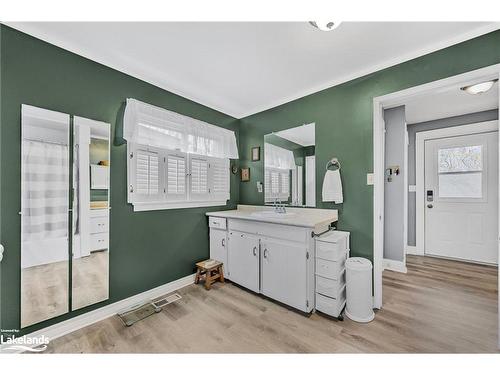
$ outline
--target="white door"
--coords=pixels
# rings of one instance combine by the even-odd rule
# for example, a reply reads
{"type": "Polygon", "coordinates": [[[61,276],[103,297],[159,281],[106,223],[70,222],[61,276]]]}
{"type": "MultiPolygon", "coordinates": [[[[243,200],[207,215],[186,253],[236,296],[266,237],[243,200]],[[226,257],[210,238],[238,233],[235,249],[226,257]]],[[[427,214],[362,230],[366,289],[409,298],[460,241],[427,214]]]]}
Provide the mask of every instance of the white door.
{"type": "Polygon", "coordinates": [[[306,205],[308,207],[316,207],[316,199],[315,168],[315,156],[305,156],[305,183],[306,205]]]}
{"type": "Polygon", "coordinates": [[[259,261],[260,257],[259,244],[259,238],[255,236],[241,232],[235,231],[230,231],[228,237],[228,261],[229,269],[228,278],[232,281],[255,292],[259,292],[259,261]]]}
{"type": "Polygon", "coordinates": [[[435,139],[425,141],[425,254],[493,264],[498,264],[498,245],[497,241],[498,229],[498,132],[485,133],[435,139]]]}
{"type": "Polygon", "coordinates": [[[306,310],[307,289],[306,268],[306,249],[304,245],[282,240],[267,238],[262,238],[261,243],[261,255],[262,259],[261,278],[261,293],[269,297],[285,304],[304,311],[306,310]]]}
{"type": "Polygon", "coordinates": [[[226,236],[227,232],[224,230],[210,228],[210,258],[219,261],[223,263],[224,274],[228,272],[227,260],[226,241],[227,243],[226,236]]]}

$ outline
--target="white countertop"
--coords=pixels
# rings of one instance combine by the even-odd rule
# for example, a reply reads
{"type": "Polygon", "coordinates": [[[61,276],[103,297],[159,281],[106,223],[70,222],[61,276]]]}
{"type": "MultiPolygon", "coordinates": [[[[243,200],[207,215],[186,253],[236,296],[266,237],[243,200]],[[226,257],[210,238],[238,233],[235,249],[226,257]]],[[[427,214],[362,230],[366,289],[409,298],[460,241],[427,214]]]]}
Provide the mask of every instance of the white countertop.
{"type": "Polygon", "coordinates": [[[238,205],[236,210],[230,210],[210,212],[205,213],[208,216],[221,217],[225,218],[246,220],[296,226],[311,228],[315,229],[324,227],[338,220],[338,211],[334,209],[298,208],[300,207],[286,207],[286,212],[295,214],[293,216],[275,217],[256,216],[255,211],[272,211],[275,209],[270,206],[260,206],[238,205]]]}

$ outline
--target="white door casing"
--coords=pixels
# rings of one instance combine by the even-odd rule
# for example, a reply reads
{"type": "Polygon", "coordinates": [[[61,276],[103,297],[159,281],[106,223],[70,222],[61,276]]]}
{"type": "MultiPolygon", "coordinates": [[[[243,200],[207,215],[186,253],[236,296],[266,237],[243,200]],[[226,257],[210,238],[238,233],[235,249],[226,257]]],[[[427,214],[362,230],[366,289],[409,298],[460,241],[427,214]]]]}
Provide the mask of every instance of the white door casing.
{"type": "Polygon", "coordinates": [[[259,244],[259,238],[253,235],[236,231],[230,231],[228,237],[228,263],[230,271],[230,280],[246,288],[258,293],[260,289],[259,280],[259,261],[260,257],[259,244]]]}
{"type": "Polygon", "coordinates": [[[425,254],[477,262],[494,264],[498,262],[497,240],[498,218],[498,132],[484,133],[426,140],[425,142],[425,254]]]}

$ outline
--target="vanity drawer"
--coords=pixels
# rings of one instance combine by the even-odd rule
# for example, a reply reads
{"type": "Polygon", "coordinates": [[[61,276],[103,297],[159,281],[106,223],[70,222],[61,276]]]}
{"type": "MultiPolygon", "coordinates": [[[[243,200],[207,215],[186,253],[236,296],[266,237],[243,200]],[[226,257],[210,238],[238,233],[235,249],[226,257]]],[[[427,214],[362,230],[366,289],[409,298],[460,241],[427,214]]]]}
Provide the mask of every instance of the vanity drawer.
{"type": "Polygon", "coordinates": [[[316,258],[320,258],[326,260],[336,261],[340,259],[347,251],[346,242],[345,240],[337,243],[333,243],[320,241],[316,241],[316,258]]]}
{"type": "Polygon", "coordinates": [[[338,317],[342,310],[345,305],[346,300],[345,293],[345,286],[341,292],[338,299],[331,298],[318,293],[316,293],[315,297],[315,306],[316,310],[334,317],[338,317]]]}
{"type": "Polygon", "coordinates": [[[336,261],[332,261],[316,258],[316,275],[335,280],[337,280],[342,272],[344,271],[345,263],[347,256],[348,252],[345,252],[340,259],[336,261]]]}
{"type": "Polygon", "coordinates": [[[108,233],[96,233],[90,235],[90,251],[94,251],[98,250],[107,249],[109,241],[108,237],[108,233]]]}
{"type": "Polygon", "coordinates": [[[109,217],[106,216],[102,217],[92,217],[90,220],[90,233],[97,233],[108,232],[108,218],[109,217]]]}
{"type": "Polygon", "coordinates": [[[333,298],[338,299],[342,291],[345,286],[345,269],[340,275],[337,280],[325,278],[321,276],[316,275],[315,280],[316,278],[316,292],[329,297],[333,298]]]}
{"type": "Polygon", "coordinates": [[[209,219],[209,227],[214,228],[222,229],[226,229],[227,227],[227,222],[226,218],[223,218],[210,216],[209,219]]]}
{"type": "Polygon", "coordinates": [[[331,231],[322,235],[316,239],[316,257],[318,258],[335,261],[342,257],[345,252],[349,250],[349,232],[334,230],[336,231],[331,231]]]}

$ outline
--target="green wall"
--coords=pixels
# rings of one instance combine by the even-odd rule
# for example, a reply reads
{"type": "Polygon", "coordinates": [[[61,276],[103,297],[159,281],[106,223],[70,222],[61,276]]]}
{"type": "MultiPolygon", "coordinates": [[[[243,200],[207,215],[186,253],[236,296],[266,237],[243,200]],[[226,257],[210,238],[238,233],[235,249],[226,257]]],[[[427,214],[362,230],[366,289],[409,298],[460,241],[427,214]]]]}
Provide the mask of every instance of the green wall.
{"type": "MultiPolygon", "coordinates": [[[[6,249],[1,276],[1,327],[5,329],[18,329],[20,324],[20,202],[20,110],[23,103],[111,123],[113,135],[119,110],[127,97],[131,97],[227,128],[237,130],[238,120],[226,115],[54,46],[2,25],[1,29],[1,71],[2,81],[0,97],[1,112],[0,123],[0,168],[1,240],[6,249]]],[[[204,212],[225,207],[218,207],[142,212],[133,213],[132,206],[127,204],[126,157],[126,145],[118,146],[114,143],[111,148],[111,202],[110,239],[110,300],[30,327],[20,333],[27,333],[79,314],[180,278],[193,272],[194,263],[208,256],[208,228],[204,212]]],[[[238,177],[231,174],[231,199],[227,207],[233,207],[238,201],[238,177]]]]}
{"type": "Polygon", "coordinates": [[[373,172],[373,139],[372,114],[373,98],[382,95],[486,66],[500,63],[500,30],[486,35],[339,85],[242,119],[240,130],[240,164],[251,168],[251,182],[240,184],[240,204],[262,204],[264,195],[257,193],[255,181],[263,181],[263,162],[251,162],[250,153],[251,147],[262,145],[265,134],[289,128],[298,124],[315,122],[316,136],[316,151],[317,208],[339,208],[339,228],[351,231],[351,243],[352,255],[372,258],[373,246],[373,187],[366,185],[366,173],[373,172]],[[321,188],[326,162],[333,157],[338,157],[342,166],[341,172],[343,180],[344,204],[338,205],[321,202],[321,188]]]}

